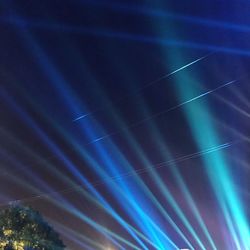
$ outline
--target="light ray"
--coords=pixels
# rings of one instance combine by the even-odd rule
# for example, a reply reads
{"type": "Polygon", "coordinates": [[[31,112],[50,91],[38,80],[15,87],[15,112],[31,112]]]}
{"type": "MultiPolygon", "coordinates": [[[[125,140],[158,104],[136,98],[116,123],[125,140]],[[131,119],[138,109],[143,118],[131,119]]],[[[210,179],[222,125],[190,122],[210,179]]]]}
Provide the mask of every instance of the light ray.
{"type": "MultiPolygon", "coordinates": [[[[140,94],[143,91],[149,87],[179,72],[201,61],[214,53],[211,52],[191,62],[186,64],[175,70],[160,77],[146,84],[142,87],[135,91],[129,94],[125,97],[119,99],[118,101],[120,104],[120,102],[128,99],[128,97],[132,97],[132,96],[140,94]]],[[[100,108],[96,110],[84,115],[82,115],[78,117],[73,120],[74,122],[84,118],[90,115],[92,115],[96,113],[97,112],[105,110],[103,109],[105,108],[100,108]]],[[[110,109],[111,105],[108,105],[105,109],[108,107],[109,107],[110,109]]]]}

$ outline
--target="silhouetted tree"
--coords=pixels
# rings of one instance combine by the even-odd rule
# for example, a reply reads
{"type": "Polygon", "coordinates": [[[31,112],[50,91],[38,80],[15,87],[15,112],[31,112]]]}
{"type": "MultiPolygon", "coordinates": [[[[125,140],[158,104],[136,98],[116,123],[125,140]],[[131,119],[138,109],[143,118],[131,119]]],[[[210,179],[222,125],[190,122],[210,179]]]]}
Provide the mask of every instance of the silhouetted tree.
{"type": "Polygon", "coordinates": [[[17,205],[14,205],[0,211],[0,250],[32,250],[36,249],[43,250],[63,250],[65,247],[63,243],[60,239],[58,233],[46,222],[38,211],[36,211],[29,207],[25,207],[17,205]]]}

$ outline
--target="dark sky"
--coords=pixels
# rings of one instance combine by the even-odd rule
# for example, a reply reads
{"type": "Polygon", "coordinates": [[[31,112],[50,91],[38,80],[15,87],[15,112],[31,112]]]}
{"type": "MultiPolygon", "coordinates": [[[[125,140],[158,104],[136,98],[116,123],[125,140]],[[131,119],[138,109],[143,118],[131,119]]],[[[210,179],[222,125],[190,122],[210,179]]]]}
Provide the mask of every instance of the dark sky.
{"type": "Polygon", "coordinates": [[[69,249],[176,249],[180,248],[218,250],[250,249],[249,212],[249,137],[250,99],[249,77],[250,61],[250,2],[246,0],[232,1],[109,1],[61,0],[0,1],[0,169],[0,203],[3,208],[15,200],[38,209],[56,228],[69,249]]]}

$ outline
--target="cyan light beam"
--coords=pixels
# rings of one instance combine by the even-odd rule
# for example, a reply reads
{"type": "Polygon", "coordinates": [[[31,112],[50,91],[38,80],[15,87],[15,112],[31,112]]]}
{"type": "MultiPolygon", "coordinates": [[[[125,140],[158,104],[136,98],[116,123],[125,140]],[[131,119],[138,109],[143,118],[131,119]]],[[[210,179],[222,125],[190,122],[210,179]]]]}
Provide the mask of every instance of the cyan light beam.
{"type": "MultiPolygon", "coordinates": [[[[171,171],[177,182],[179,187],[192,211],[201,228],[203,232],[207,238],[213,250],[218,250],[204,222],[189,190],[177,167],[176,163],[185,160],[191,159],[194,157],[202,156],[204,154],[211,153],[226,147],[228,147],[231,145],[229,143],[223,144],[216,147],[192,154],[187,157],[182,157],[178,160],[172,158],[167,143],[163,141],[163,137],[160,133],[155,122],[152,120],[148,125],[148,126],[152,132],[152,135],[155,140],[157,147],[161,153],[162,157],[166,159],[165,163],[156,164],[158,167],[163,166],[167,166],[171,171]]],[[[167,186],[162,180],[159,175],[154,172],[153,171],[153,175],[159,185],[162,192],[168,194],[167,186]]],[[[142,106],[144,113],[148,114],[147,106],[145,102],[142,106]]],[[[181,213],[181,217],[185,216],[183,212],[177,207],[177,210],[175,207],[175,211],[181,213]]],[[[192,226],[186,222],[187,226],[192,228],[192,226]]],[[[171,204],[175,204],[172,201],[171,204]]],[[[196,234],[195,232],[195,236],[198,237],[196,234]]],[[[141,102],[144,102],[142,99],[141,102]]]]}
{"type": "MultiPolygon", "coordinates": [[[[206,167],[208,175],[219,203],[224,212],[228,225],[235,240],[236,245],[243,244],[242,246],[248,250],[249,244],[246,239],[249,239],[249,227],[243,211],[241,203],[232,184],[233,180],[230,174],[225,157],[217,151],[211,156],[204,156],[204,163],[206,167]],[[235,234],[233,225],[237,226],[237,231],[235,234]],[[214,169],[216,166],[216,176],[214,173],[214,169]],[[240,241],[236,238],[240,237],[240,241]],[[231,217],[233,221],[230,220],[231,217]]],[[[219,139],[219,135],[218,135],[210,117],[210,111],[206,104],[200,102],[198,106],[197,103],[192,103],[184,106],[185,113],[189,122],[191,130],[198,145],[201,149],[210,146],[218,144],[219,139]],[[202,126],[200,125],[202,120],[202,126]],[[204,135],[204,129],[206,132],[204,135]]],[[[189,76],[183,74],[181,78],[176,76],[175,87],[179,96],[180,100],[190,98],[190,96],[198,92],[194,84],[188,82],[189,76]],[[182,84],[186,82],[186,85],[182,84]]],[[[171,59],[177,61],[178,55],[175,55],[175,59],[171,59]]],[[[227,86],[232,83],[230,83],[224,85],[227,86]]]]}

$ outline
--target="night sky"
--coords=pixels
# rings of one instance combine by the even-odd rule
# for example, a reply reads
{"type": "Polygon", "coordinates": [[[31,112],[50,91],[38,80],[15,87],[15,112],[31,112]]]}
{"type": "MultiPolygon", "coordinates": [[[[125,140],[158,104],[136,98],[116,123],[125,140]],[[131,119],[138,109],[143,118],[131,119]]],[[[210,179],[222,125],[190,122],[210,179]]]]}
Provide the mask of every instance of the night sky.
{"type": "Polygon", "coordinates": [[[2,0],[0,6],[0,203],[2,208],[16,202],[34,207],[44,215],[60,234],[68,249],[76,250],[127,249],[146,249],[245,250],[250,249],[249,201],[250,105],[249,71],[250,67],[250,2],[246,0],[190,1],[172,1],[156,0],[152,1],[50,0],[2,0]]]}

